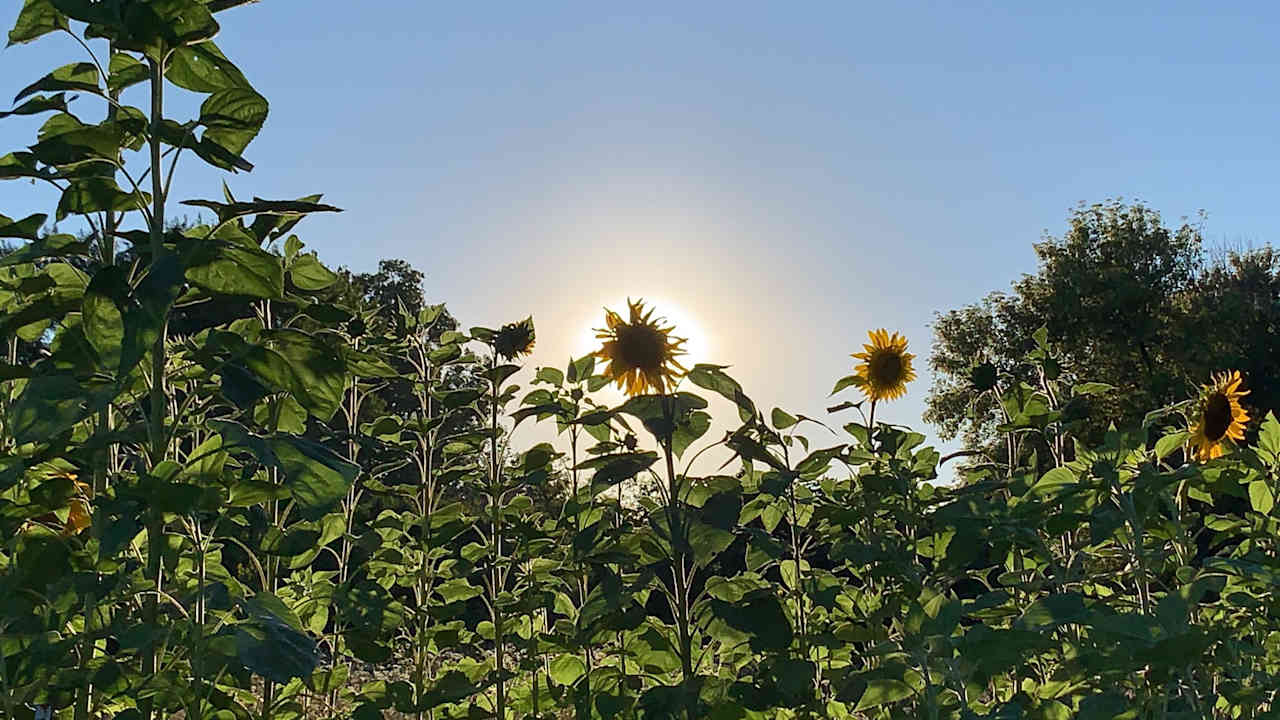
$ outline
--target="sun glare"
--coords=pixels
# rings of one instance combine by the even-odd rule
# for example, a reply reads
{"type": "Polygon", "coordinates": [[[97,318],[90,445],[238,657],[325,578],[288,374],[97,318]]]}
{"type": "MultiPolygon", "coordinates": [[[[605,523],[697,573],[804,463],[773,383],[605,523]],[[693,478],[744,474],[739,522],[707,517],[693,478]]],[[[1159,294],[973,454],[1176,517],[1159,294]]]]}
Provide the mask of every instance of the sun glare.
{"type": "MultiPolygon", "coordinates": [[[[678,360],[687,369],[698,363],[710,362],[711,341],[697,317],[679,304],[663,297],[644,294],[634,294],[629,297],[634,301],[643,298],[646,307],[653,308],[655,318],[665,318],[665,324],[674,326],[673,337],[687,338],[684,347],[686,354],[679,356],[678,360]]],[[[594,304],[594,311],[581,317],[579,334],[574,348],[574,356],[578,357],[599,349],[601,341],[596,338],[595,329],[605,326],[604,309],[608,308],[627,318],[627,296],[604,299],[594,304]]]]}

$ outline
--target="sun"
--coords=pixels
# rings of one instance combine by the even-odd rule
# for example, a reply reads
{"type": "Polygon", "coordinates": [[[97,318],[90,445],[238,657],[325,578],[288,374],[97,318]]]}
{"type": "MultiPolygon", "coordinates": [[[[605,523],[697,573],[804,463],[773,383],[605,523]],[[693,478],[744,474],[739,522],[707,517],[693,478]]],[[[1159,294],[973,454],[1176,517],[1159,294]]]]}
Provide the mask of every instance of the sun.
{"type": "MultiPolygon", "coordinates": [[[[686,352],[678,358],[684,367],[690,368],[699,363],[710,362],[711,339],[695,314],[679,303],[663,296],[641,293],[632,293],[629,298],[634,301],[643,298],[646,307],[653,309],[655,318],[665,318],[665,324],[675,326],[671,335],[687,339],[683,347],[686,352]]],[[[587,311],[582,313],[577,325],[580,329],[574,344],[574,357],[579,357],[599,350],[600,344],[594,329],[604,326],[604,307],[626,314],[627,296],[606,296],[589,305],[587,311]]]]}

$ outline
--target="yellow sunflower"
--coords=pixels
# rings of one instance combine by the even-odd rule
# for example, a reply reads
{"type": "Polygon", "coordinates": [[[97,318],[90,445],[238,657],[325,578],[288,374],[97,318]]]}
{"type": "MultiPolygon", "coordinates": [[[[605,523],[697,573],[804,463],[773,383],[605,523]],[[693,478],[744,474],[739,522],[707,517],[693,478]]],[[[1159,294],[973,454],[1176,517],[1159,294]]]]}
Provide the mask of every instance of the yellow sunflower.
{"type": "Polygon", "coordinates": [[[1250,391],[1240,389],[1242,378],[1237,370],[1213,375],[1211,384],[1204,386],[1197,412],[1197,418],[1189,440],[1196,460],[1206,461],[1223,456],[1226,442],[1243,440],[1245,424],[1249,421],[1249,416],[1239,400],[1250,391]]]}
{"type": "Polygon", "coordinates": [[[662,393],[673,387],[685,368],[674,358],[685,353],[683,346],[687,339],[670,336],[673,326],[664,326],[665,318],[653,318],[653,309],[645,310],[643,300],[633,303],[628,299],[630,318],[626,322],[616,313],[605,308],[607,328],[596,329],[596,337],[605,342],[595,356],[609,362],[602,375],[612,380],[629,395],[640,395],[650,388],[656,393],[662,393]]]}
{"type": "Polygon", "coordinates": [[[912,365],[913,354],[906,352],[908,339],[895,332],[891,337],[885,328],[869,332],[870,343],[864,345],[864,352],[851,354],[853,358],[864,361],[855,368],[854,382],[870,401],[893,400],[906,394],[906,384],[916,378],[912,365]]]}
{"type": "Polygon", "coordinates": [[[535,331],[532,318],[530,317],[518,322],[505,325],[497,331],[494,337],[494,349],[496,353],[507,360],[511,360],[531,353],[535,344],[535,331]]]}
{"type": "Polygon", "coordinates": [[[76,480],[76,475],[68,475],[74,481],[78,494],[70,500],[68,517],[64,526],[63,535],[76,535],[91,525],[91,512],[87,500],[87,495],[90,489],[90,485],[76,480]]]}

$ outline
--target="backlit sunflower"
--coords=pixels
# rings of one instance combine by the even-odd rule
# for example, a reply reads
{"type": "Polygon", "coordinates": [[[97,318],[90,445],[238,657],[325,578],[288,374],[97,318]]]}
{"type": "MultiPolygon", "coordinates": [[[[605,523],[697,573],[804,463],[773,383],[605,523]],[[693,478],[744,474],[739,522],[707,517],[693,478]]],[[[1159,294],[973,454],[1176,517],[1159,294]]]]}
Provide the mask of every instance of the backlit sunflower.
{"type": "Polygon", "coordinates": [[[625,321],[616,313],[606,308],[606,328],[596,330],[596,337],[605,341],[596,356],[609,362],[602,375],[612,380],[629,395],[640,395],[650,388],[656,393],[662,393],[673,387],[685,368],[674,358],[686,352],[682,347],[687,339],[670,336],[673,326],[663,326],[665,319],[653,317],[653,309],[645,310],[643,300],[633,303],[628,299],[630,319],[625,321]]]}
{"type": "Polygon", "coordinates": [[[1243,440],[1245,424],[1249,421],[1249,417],[1239,400],[1250,391],[1240,389],[1242,379],[1238,370],[1213,375],[1212,384],[1204,386],[1198,408],[1196,422],[1192,430],[1190,441],[1195,458],[1202,462],[1224,455],[1224,445],[1231,441],[1243,440]]]}
{"type": "Polygon", "coordinates": [[[891,335],[884,328],[869,332],[870,343],[864,345],[864,352],[850,355],[862,361],[855,369],[854,382],[870,401],[893,400],[906,394],[906,384],[916,378],[912,365],[913,354],[907,352],[907,339],[896,332],[891,335]]]}
{"type": "Polygon", "coordinates": [[[506,360],[512,360],[518,357],[530,354],[535,344],[535,330],[531,316],[519,322],[505,325],[497,331],[494,337],[494,351],[506,360]]]}

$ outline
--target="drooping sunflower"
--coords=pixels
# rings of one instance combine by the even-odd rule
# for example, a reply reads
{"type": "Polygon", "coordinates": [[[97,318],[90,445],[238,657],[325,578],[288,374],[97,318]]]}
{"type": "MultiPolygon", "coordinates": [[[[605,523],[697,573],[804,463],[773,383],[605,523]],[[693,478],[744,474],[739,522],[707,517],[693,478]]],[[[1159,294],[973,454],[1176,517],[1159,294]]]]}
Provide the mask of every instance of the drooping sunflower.
{"type": "Polygon", "coordinates": [[[518,357],[530,354],[535,344],[535,331],[532,318],[530,317],[521,321],[505,325],[497,331],[494,337],[494,351],[506,360],[513,360],[518,357]]]}
{"type": "Polygon", "coordinates": [[[596,337],[605,342],[595,356],[609,362],[602,375],[612,380],[629,395],[640,395],[650,388],[656,393],[662,393],[673,387],[685,369],[675,358],[686,353],[682,346],[687,339],[670,336],[674,327],[664,325],[666,319],[653,317],[654,309],[645,309],[643,300],[634,303],[628,298],[629,321],[624,321],[620,315],[606,308],[606,328],[596,328],[596,337]]]}
{"type": "Polygon", "coordinates": [[[906,384],[916,378],[912,363],[914,355],[906,352],[908,340],[895,331],[891,337],[885,328],[869,332],[870,343],[864,345],[864,352],[851,354],[853,358],[864,361],[855,368],[854,383],[873,402],[899,398],[906,394],[906,384]]]}
{"type": "Polygon", "coordinates": [[[1243,379],[1238,371],[1214,374],[1211,384],[1203,387],[1190,442],[1195,458],[1203,462],[1224,455],[1224,445],[1231,441],[1243,440],[1245,425],[1249,420],[1249,416],[1239,400],[1250,391],[1240,389],[1243,379]]]}

